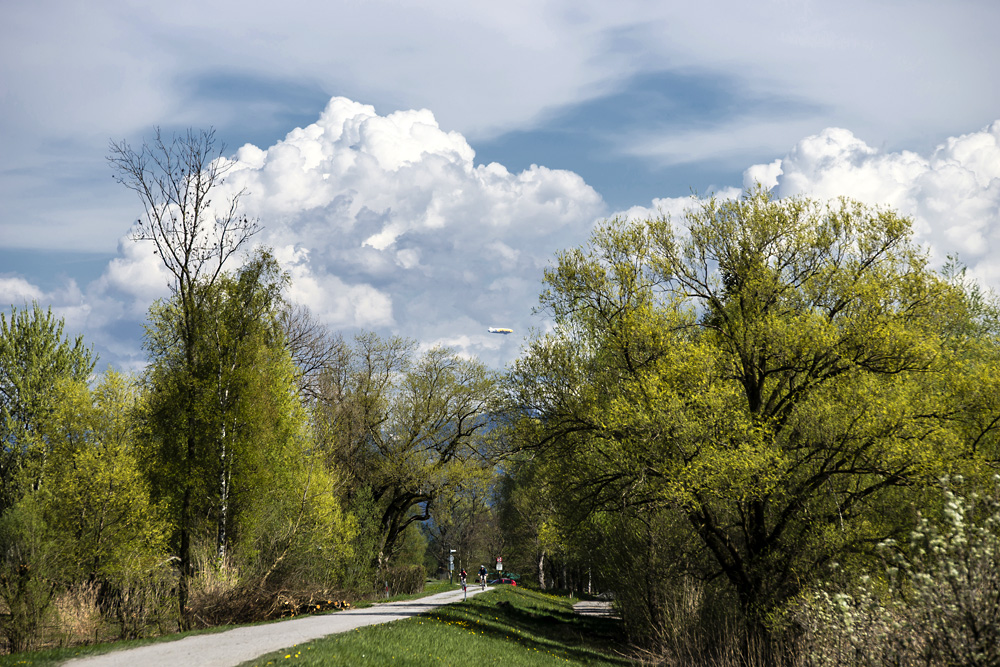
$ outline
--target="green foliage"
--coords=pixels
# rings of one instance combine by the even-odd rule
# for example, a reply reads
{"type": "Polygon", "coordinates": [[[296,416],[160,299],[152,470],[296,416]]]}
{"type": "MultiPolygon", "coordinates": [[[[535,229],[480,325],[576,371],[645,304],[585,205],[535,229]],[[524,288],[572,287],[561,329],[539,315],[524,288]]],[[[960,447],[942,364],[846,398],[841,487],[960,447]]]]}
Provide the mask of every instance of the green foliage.
{"type": "Polygon", "coordinates": [[[71,580],[101,579],[109,581],[147,575],[166,559],[166,526],[159,508],[150,502],[148,484],[140,469],[137,442],[140,432],[140,398],[134,380],[109,370],[92,391],[82,382],[63,381],[55,390],[53,407],[40,429],[49,445],[50,453],[44,473],[37,475],[44,481],[37,493],[49,524],[58,536],[67,566],[66,576],[71,580]]]}
{"type": "Polygon", "coordinates": [[[265,253],[232,276],[222,274],[213,285],[199,285],[199,335],[190,345],[176,345],[184,333],[178,300],[155,306],[146,339],[153,360],[148,375],[151,436],[147,470],[157,496],[169,505],[178,530],[201,534],[214,533],[219,559],[224,559],[244,507],[261,502],[258,488],[272,488],[279,473],[273,469],[291,442],[300,437],[303,415],[290,390],[294,375],[276,322],[283,277],[273,259],[265,253]]]}
{"type": "Polygon", "coordinates": [[[506,474],[499,486],[496,512],[505,546],[505,570],[532,574],[530,581],[541,589],[558,588],[586,591],[593,578],[593,562],[601,556],[605,537],[574,494],[565,491],[577,488],[576,469],[563,461],[541,457],[511,457],[505,464],[506,474]]]}
{"type": "Polygon", "coordinates": [[[419,565],[423,570],[423,565],[426,556],[428,541],[423,531],[421,531],[419,526],[415,524],[411,524],[404,532],[402,537],[400,547],[396,559],[396,564],[401,565],[419,565]]]}
{"type": "Polygon", "coordinates": [[[12,307],[9,322],[5,313],[0,313],[0,514],[10,507],[25,490],[24,484],[32,485],[35,481],[21,476],[21,471],[28,462],[43,460],[46,455],[46,447],[38,432],[40,422],[47,413],[53,401],[52,391],[61,379],[85,381],[92,371],[95,363],[91,350],[85,348],[81,336],[72,341],[63,337],[64,322],[54,318],[50,310],[44,311],[34,302],[31,309],[12,307]]]}
{"type": "MultiPolygon", "coordinates": [[[[588,247],[565,251],[547,274],[542,306],[555,317],[555,330],[534,340],[513,370],[514,409],[523,416],[511,438],[555,474],[565,492],[555,508],[567,526],[605,512],[636,521],[652,510],[674,514],[672,533],[656,537],[692,553],[698,575],[726,580],[751,634],[766,637],[770,613],[838,560],[848,565],[871,557],[875,543],[900,533],[911,520],[922,488],[954,470],[979,475],[997,460],[995,378],[989,376],[999,357],[987,314],[963,286],[932,273],[910,235],[909,222],[891,212],[844,200],[827,204],[796,198],[776,201],[759,188],[734,201],[704,201],[688,212],[679,230],[667,218],[636,223],[614,220],[596,230],[588,247]]],[[[616,589],[634,585],[635,572],[608,573],[606,583],[616,589]]],[[[649,628],[636,634],[656,637],[663,629],[649,628]]]]}
{"type": "Polygon", "coordinates": [[[363,598],[378,590],[377,572],[379,563],[376,556],[380,551],[383,541],[381,522],[381,512],[368,488],[352,488],[348,485],[345,502],[345,512],[352,519],[354,531],[350,537],[351,557],[346,559],[340,581],[340,587],[351,595],[363,598]]]}
{"type": "Polygon", "coordinates": [[[63,568],[68,556],[59,540],[61,536],[46,520],[44,502],[40,500],[39,488],[45,489],[45,471],[53,456],[53,445],[45,431],[58,396],[58,388],[65,382],[84,382],[95,364],[90,350],[84,347],[82,337],[72,341],[63,337],[63,322],[34,303],[31,309],[12,308],[10,320],[0,312],[0,595],[10,612],[1,622],[11,650],[25,650],[37,637],[37,631],[59,586],[63,568]]]}
{"type": "Polygon", "coordinates": [[[436,348],[416,357],[412,343],[399,339],[382,340],[373,334],[364,334],[324,373],[316,410],[317,434],[330,465],[349,474],[348,493],[369,496],[378,516],[379,543],[376,550],[379,565],[396,557],[406,527],[430,518],[431,507],[444,492],[483,477],[493,440],[487,413],[496,395],[495,379],[480,362],[461,358],[445,348],[436,348]]]}
{"type": "Polygon", "coordinates": [[[0,596],[9,612],[0,618],[0,628],[5,636],[11,653],[30,649],[39,635],[39,628],[48,613],[59,583],[60,569],[64,563],[52,530],[45,522],[35,496],[28,494],[0,517],[0,596]]]}
{"type": "MultiPolygon", "coordinates": [[[[137,460],[137,440],[140,435],[139,391],[132,380],[109,370],[92,390],[82,381],[63,379],[49,390],[50,406],[37,426],[37,434],[46,446],[46,457],[32,460],[22,471],[35,488],[26,494],[10,515],[32,517],[30,549],[7,549],[4,563],[6,568],[35,573],[31,577],[7,578],[19,584],[8,588],[9,596],[25,596],[28,601],[15,603],[44,612],[50,598],[82,585],[96,586],[99,591],[98,602],[104,616],[115,623],[121,637],[143,636],[149,624],[164,616],[166,592],[174,585],[166,545],[167,526],[159,508],[150,502],[148,485],[137,460]]],[[[16,520],[9,534],[13,545],[19,545],[17,527],[25,525],[16,520]]]]}
{"type": "Polygon", "coordinates": [[[273,442],[255,475],[248,483],[246,476],[242,478],[246,495],[239,494],[234,500],[237,510],[233,532],[235,536],[229,563],[255,586],[263,586],[271,579],[274,585],[306,583],[320,589],[333,586],[342,577],[349,562],[358,557],[354,541],[358,532],[357,519],[344,511],[336,492],[338,480],[321,465],[320,457],[308,449],[309,441],[301,434],[296,438],[290,438],[277,445],[273,442]]]}

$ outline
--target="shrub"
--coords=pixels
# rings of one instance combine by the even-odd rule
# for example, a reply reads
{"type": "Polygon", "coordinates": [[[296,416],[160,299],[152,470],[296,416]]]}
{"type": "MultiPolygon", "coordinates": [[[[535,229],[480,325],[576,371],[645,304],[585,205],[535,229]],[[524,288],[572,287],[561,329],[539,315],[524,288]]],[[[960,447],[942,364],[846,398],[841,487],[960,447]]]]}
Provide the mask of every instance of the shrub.
{"type": "Polygon", "coordinates": [[[59,560],[49,530],[42,517],[34,497],[29,495],[0,517],[0,599],[6,604],[8,613],[0,618],[0,628],[7,640],[10,652],[18,652],[30,649],[38,641],[41,627],[58,589],[56,566],[59,560]]]}
{"type": "Polygon", "coordinates": [[[177,627],[176,603],[171,591],[176,584],[176,573],[165,563],[155,563],[137,556],[133,561],[126,563],[125,567],[109,575],[103,585],[102,606],[107,616],[117,622],[120,639],[132,639],[172,631],[177,627]]]}
{"type": "Polygon", "coordinates": [[[952,491],[950,482],[944,479],[944,504],[941,522],[934,523],[922,515],[906,549],[897,549],[893,542],[886,543],[886,577],[875,580],[866,578],[850,593],[817,592],[802,604],[798,618],[804,629],[803,654],[808,656],[807,663],[818,665],[857,664],[1000,665],[1000,555],[1000,482],[990,497],[974,493],[964,497],[952,491]]]}

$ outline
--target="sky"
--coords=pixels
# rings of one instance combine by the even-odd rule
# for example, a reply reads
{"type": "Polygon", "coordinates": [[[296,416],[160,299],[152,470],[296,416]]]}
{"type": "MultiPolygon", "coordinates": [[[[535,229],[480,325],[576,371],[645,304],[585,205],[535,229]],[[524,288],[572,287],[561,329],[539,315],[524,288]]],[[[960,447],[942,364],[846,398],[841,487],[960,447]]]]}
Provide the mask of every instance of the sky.
{"type": "Polygon", "coordinates": [[[234,164],[225,188],[246,188],[245,210],[264,226],[254,241],[270,247],[292,279],[286,296],[347,337],[365,329],[412,338],[422,346],[447,345],[499,369],[518,356],[525,336],[547,324],[536,308],[543,272],[559,250],[584,244],[595,224],[613,215],[681,214],[693,196],[733,196],[753,182],[763,182],[779,196],[852,197],[912,216],[917,239],[937,264],[955,254],[986,287],[1000,289],[1000,39],[1000,4],[991,0],[737,1],[671,2],[562,0],[521,2],[347,0],[260,2],[0,0],[0,309],[36,302],[65,320],[67,334],[82,334],[101,359],[97,367],[139,370],[146,364],[142,328],[151,302],[169,296],[168,277],[147,245],[130,240],[130,226],[143,212],[136,195],[115,182],[106,159],[110,140],[140,145],[159,127],[165,134],[212,126],[234,164]],[[488,334],[488,327],[513,327],[513,336],[488,334]]]}

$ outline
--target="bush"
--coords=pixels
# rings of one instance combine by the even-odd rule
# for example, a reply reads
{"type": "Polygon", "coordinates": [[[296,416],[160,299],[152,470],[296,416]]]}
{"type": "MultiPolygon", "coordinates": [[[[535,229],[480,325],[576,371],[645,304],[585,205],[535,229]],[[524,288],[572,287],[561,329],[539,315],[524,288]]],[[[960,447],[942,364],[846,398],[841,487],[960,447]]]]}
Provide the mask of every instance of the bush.
{"type": "Polygon", "coordinates": [[[176,583],[176,573],[165,563],[157,564],[136,556],[133,562],[125,563],[125,567],[109,576],[103,583],[101,601],[105,615],[117,623],[120,639],[132,639],[145,637],[149,634],[161,634],[175,630],[179,619],[172,590],[176,583]]]}
{"type": "Polygon", "coordinates": [[[33,495],[27,496],[0,517],[0,598],[6,606],[8,613],[0,617],[0,628],[7,640],[10,653],[29,650],[38,640],[41,628],[58,589],[56,565],[60,559],[33,495]]]}
{"type": "Polygon", "coordinates": [[[738,648],[741,630],[738,607],[725,587],[707,579],[698,569],[699,558],[691,547],[682,518],[668,511],[649,510],[630,517],[618,517],[606,524],[602,550],[591,558],[603,588],[614,591],[614,604],[623,621],[625,633],[632,644],[667,664],[688,664],[715,659],[722,646],[735,642],[738,648]]]}
{"type": "Polygon", "coordinates": [[[954,493],[945,479],[943,515],[939,525],[922,516],[906,550],[886,542],[886,578],[864,579],[853,592],[833,594],[820,590],[802,604],[798,618],[804,629],[803,654],[809,655],[808,665],[864,665],[905,664],[986,666],[1000,664],[1000,534],[1000,483],[988,498],[975,493],[965,497],[954,493]]]}
{"type": "Polygon", "coordinates": [[[99,591],[96,584],[86,582],[72,587],[57,596],[54,603],[54,622],[59,646],[66,647],[98,642],[101,638],[105,625],[98,603],[99,591]]]}

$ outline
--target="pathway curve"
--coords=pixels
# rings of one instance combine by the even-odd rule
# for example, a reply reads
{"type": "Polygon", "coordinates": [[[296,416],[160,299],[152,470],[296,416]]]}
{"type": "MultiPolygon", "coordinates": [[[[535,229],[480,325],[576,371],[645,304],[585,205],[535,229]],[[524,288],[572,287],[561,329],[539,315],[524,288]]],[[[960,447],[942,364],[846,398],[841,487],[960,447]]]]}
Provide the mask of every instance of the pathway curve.
{"type": "MultiPolygon", "coordinates": [[[[175,641],[158,643],[101,655],[71,660],[63,664],[67,667],[173,667],[181,665],[204,667],[232,667],[265,654],[290,647],[329,635],[348,631],[359,627],[384,623],[414,616],[463,599],[463,592],[459,590],[445,592],[414,600],[385,603],[323,615],[310,616],[272,623],[242,627],[218,633],[189,636],[175,641]]],[[[481,588],[468,586],[469,598],[481,592],[481,588]]]]}

